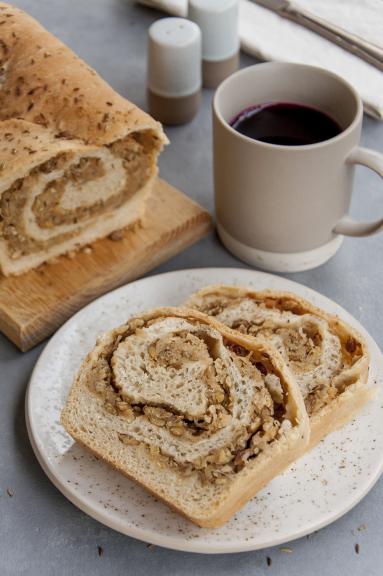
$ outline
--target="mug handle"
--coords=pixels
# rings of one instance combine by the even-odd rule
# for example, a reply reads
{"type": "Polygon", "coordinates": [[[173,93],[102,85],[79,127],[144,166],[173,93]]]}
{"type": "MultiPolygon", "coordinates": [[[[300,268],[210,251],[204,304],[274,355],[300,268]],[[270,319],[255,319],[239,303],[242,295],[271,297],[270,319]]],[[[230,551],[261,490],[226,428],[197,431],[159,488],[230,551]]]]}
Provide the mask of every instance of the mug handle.
{"type": "MultiPolygon", "coordinates": [[[[333,231],[338,234],[349,236],[358,237],[368,236],[383,231],[383,219],[378,220],[371,222],[359,222],[346,215],[337,223],[333,231]]],[[[371,169],[383,178],[383,155],[375,151],[361,147],[356,147],[350,154],[346,160],[347,163],[363,165],[371,169]]]]}

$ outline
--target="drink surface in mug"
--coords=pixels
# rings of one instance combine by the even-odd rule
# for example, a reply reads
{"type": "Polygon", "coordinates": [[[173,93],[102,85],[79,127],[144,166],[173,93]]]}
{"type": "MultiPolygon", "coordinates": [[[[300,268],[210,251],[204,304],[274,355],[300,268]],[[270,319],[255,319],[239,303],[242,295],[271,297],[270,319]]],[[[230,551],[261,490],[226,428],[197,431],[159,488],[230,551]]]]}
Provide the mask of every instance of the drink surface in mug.
{"type": "Polygon", "coordinates": [[[338,123],[327,114],[316,108],[304,104],[288,102],[269,102],[252,106],[243,110],[231,120],[230,125],[238,132],[250,138],[268,143],[289,146],[296,146],[312,144],[324,141],[334,137],[339,134],[342,130],[338,123]]]}
{"type": "Polygon", "coordinates": [[[217,89],[213,103],[213,137],[214,183],[217,229],[222,241],[231,252],[248,263],[270,271],[291,272],[313,268],[323,263],[336,253],[345,235],[366,236],[383,230],[383,220],[359,223],[349,216],[355,165],[363,164],[383,176],[383,156],[377,152],[359,147],[363,113],[361,97],[350,84],[335,74],[322,68],[292,63],[274,62],[254,65],[243,69],[227,78],[217,89]]]}

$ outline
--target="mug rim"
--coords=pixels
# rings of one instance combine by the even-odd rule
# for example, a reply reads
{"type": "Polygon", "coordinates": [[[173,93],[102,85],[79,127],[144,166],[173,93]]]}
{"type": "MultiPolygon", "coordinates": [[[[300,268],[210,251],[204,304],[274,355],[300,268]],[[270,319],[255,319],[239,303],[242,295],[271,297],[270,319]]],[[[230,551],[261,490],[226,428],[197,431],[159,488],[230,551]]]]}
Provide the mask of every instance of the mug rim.
{"type": "Polygon", "coordinates": [[[214,94],[213,103],[213,110],[216,117],[225,128],[234,135],[245,142],[270,149],[290,151],[299,151],[310,150],[320,148],[337,142],[344,138],[354,130],[361,120],[363,113],[363,104],[360,96],[351,84],[339,75],[326,69],[320,67],[298,63],[286,62],[265,62],[248,66],[232,74],[221,83],[214,94]],[[223,116],[219,108],[218,100],[222,92],[233,79],[245,74],[250,70],[259,69],[259,67],[294,68],[307,69],[326,76],[334,78],[346,87],[355,99],[357,105],[357,109],[354,118],[347,128],[331,138],[316,143],[290,146],[265,142],[251,138],[235,130],[223,116]]]}

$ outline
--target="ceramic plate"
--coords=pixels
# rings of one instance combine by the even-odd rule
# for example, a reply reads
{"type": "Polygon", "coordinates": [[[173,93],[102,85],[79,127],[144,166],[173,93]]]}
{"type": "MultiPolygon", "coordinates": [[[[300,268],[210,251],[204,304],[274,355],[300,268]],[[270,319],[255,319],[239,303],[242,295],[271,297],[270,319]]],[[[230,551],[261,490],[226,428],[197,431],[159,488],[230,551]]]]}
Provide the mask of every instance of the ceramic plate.
{"type": "Polygon", "coordinates": [[[104,524],[128,535],[154,544],[180,550],[208,553],[222,553],[252,550],[281,544],[312,532],[334,521],[354,506],[373,486],[383,470],[383,357],[373,339],[353,317],[335,303],[308,288],[280,277],[249,270],[216,268],[179,271],[150,277],[124,286],[94,301],[69,320],[52,338],[38,360],[30,381],[26,401],[26,414],[30,438],[38,460],[49,477],[65,496],[81,509],[104,524]],[[331,313],[337,314],[365,336],[371,352],[371,382],[379,382],[378,395],[358,415],[354,421],[328,437],[284,473],[276,478],[225,525],[218,529],[201,529],[183,519],[136,485],[97,459],[73,441],[60,425],[59,417],[74,375],[87,352],[93,347],[96,337],[105,331],[122,323],[131,315],[152,307],[179,304],[194,291],[214,282],[292,291],[331,313]]]}

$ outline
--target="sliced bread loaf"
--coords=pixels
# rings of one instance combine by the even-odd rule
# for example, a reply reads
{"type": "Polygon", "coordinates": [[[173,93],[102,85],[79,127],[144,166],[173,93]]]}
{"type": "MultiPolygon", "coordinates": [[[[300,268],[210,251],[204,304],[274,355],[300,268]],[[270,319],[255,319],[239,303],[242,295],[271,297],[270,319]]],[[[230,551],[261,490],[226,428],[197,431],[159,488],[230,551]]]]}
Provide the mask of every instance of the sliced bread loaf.
{"type": "Polygon", "coordinates": [[[71,436],[122,473],[136,481],[199,526],[214,527],[223,523],[274,477],[305,451],[308,441],[308,419],[301,393],[285,364],[273,347],[234,331],[199,312],[180,308],[160,308],[131,319],[124,325],[105,334],[86,358],[75,380],[62,415],[62,423],[71,436]]]}
{"type": "Polygon", "coordinates": [[[328,433],[350,420],[360,408],[372,395],[372,390],[367,385],[369,362],[369,357],[366,344],[360,334],[337,317],[330,315],[294,294],[267,290],[258,292],[250,289],[233,286],[220,285],[207,287],[191,296],[186,305],[204,312],[241,333],[265,340],[277,349],[295,377],[301,390],[310,419],[310,446],[314,445],[328,433]]]}
{"type": "Polygon", "coordinates": [[[145,208],[157,174],[157,157],[167,140],[159,123],[115,92],[106,82],[67,47],[24,12],[0,1],[1,39],[0,44],[0,270],[5,275],[20,274],[55,257],[106,236],[116,230],[141,224],[144,218],[145,208]]]}

